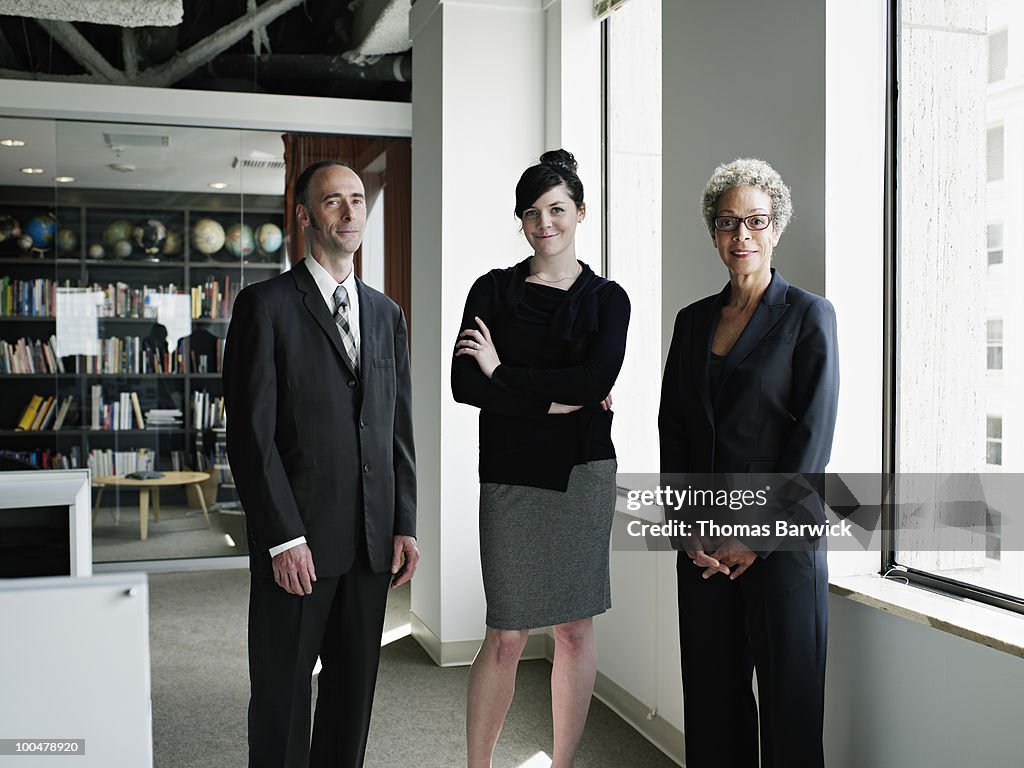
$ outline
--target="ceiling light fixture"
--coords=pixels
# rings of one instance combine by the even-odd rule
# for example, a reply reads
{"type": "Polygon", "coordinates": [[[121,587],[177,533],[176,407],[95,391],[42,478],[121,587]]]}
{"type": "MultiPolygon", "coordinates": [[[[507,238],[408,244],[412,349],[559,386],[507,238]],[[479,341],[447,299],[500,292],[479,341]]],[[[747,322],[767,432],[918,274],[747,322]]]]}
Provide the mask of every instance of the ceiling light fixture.
{"type": "Polygon", "coordinates": [[[4,138],[0,140],[0,145],[7,147],[22,147],[26,146],[26,142],[24,140],[13,138],[4,138]]]}
{"type": "Polygon", "coordinates": [[[52,180],[58,183],[70,183],[75,181],[75,177],[71,176],[55,176],[52,180]]]}
{"type": "Polygon", "coordinates": [[[214,189],[219,190],[227,188],[229,184],[225,182],[210,182],[208,185],[209,187],[214,189]]]}
{"type": "Polygon", "coordinates": [[[111,169],[123,173],[128,173],[136,171],[136,166],[134,164],[126,163],[112,163],[107,166],[111,169]]]}
{"type": "Polygon", "coordinates": [[[41,174],[44,173],[44,169],[36,167],[24,167],[19,170],[23,173],[31,175],[41,174]]]}

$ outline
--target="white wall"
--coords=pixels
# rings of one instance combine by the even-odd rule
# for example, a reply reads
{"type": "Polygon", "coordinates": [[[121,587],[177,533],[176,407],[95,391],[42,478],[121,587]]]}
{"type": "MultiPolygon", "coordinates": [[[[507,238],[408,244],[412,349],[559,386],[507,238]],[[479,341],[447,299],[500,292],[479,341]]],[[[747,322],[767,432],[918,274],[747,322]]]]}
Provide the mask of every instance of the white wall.
{"type": "MultiPolygon", "coordinates": [[[[735,0],[712,3],[662,1],[663,46],[662,164],[662,358],[667,351],[677,310],[720,289],[729,278],[712,245],[699,211],[700,193],[717,164],[742,156],[757,156],[773,164],[793,191],[795,215],[776,250],[775,263],[789,282],[819,293],[824,289],[824,115],[825,29],[824,8],[813,0],[790,0],[761,4],[735,0]]],[[[613,650],[604,644],[601,657],[638,658],[657,648],[653,676],[648,664],[616,668],[617,682],[631,690],[646,693],[657,680],[653,703],[666,720],[682,731],[682,715],[674,567],[671,557],[658,556],[654,584],[630,583],[627,596],[649,594],[654,603],[613,650]]],[[[645,608],[642,602],[627,609],[632,614],[645,608]]]]}
{"type": "Polygon", "coordinates": [[[775,167],[792,190],[795,214],[775,251],[774,263],[790,283],[820,294],[824,289],[825,18],[824,4],[817,0],[779,0],[769,3],[734,0],[705,3],[692,0],[663,0],[663,81],[664,205],[663,346],[667,351],[676,310],[721,289],[728,279],[700,216],[699,199],[705,183],[717,164],[743,156],[761,157],[775,167]]]}
{"type": "Polygon", "coordinates": [[[830,641],[828,653],[825,742],[829,768],[889,768],[975,766],[1020,766],[1024,752],[1024,733],[1020,720],[1020,691],[1024,689],[1024,660],[846,599],[833,597],[830,602],[830,641]]]}

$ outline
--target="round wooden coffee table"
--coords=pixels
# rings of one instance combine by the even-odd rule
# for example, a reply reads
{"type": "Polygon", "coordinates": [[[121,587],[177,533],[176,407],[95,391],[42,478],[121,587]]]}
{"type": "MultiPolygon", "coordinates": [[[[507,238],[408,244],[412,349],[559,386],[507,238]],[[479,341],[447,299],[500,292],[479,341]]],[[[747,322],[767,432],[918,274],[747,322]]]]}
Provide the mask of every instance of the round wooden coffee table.
{"type": "MultiPolygon", "coordinates": [[[[133,479],[118,475],[95,478],[92,485],[99,486],[101,495],[103,487],[118,487],[139,489],[140,529],[140,540],[146,540],[148,536],[148,522],[150,502],[152,501],[155,522],[159,523],[159,492],[162,487],[184,486],[193,490],[197,497],[208,528],[212,528],[202,491],[199,484],[209,479],[210,475],[204,472],[184,471],[163,472],[163,477],[143,480],[133,479]]],[[[98,494],[94,510],[94,521],[100,498],[98,494]]]]}

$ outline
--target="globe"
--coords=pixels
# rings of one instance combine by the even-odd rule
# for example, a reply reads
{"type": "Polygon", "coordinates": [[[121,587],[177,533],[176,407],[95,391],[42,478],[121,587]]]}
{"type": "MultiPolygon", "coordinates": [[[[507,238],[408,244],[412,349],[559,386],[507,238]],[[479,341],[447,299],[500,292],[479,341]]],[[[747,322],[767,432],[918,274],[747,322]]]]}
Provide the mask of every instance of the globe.
{"type": "Polygon", "coordinates": [[[156,219],[150,218],[137,224],[133,230],[133,242],[145,253],[152,256],[160,253],[167,238],[167,230],[164,224],[156,219]]]}
{"type": "Polygon", "coordinates": [[[168,230],[166,239],[161,250],[162,254],[168,256],[175,256],[181,254],[184,246],[182,234],[179,230],[168,230]]]}
{"type": "Polygon", "coordinates": [[[56,220],[52,213],[32,217],[25,224],[25,234],[32,239],[32,249],[44,251],[50,249],[53,245],[57,229],[56,220]]]}
{"type": "Polygon", "coordinates": [[[255,237],[259,251],[263,254],[269,256],[277,252],[281,247],[283,240],[283,235],[280,228],[276,224],[268,222],[263,224],[256,230],[255,237]]]}
{"type": "Polygon", "coordinates": [[[57,231],[56,238],[56,244],[58,252],[66,254],[76,251],[78,243],[78,237],[75,231],[66,228],[62,228],[57,231]]]}
{"type": "Polygon", "coordinates": [[[117,242],[128,240],[132,237],[134,226],[128,219],[118,219],[111,222],[106,228],[104,232],[104,244],[113,247],[117,242]]]}
{"type": "Polygon", "coordinates": [[[246,257],[252,254],[255,248],[255,242],[252,230],[249,226],[241,223],[237,223],[230,226],[226,233],[225,248],[234,258],[246,257]]]}
{"type": "Polygon", "coordinates": [[[221,224],[212,219],[200,219],[191,230],[191,241],[194,248],[202,254],[211,255],[222,249],[225,243],[225,233],[221,224]]]}
{"type": "Polygon", "coordinates": [[[133,247],[131,242],[127,240],[120,240],[113,244],[112,251],[115,258],[120,259],[128,259],[132,257],[133,253],[133,247]]]}
{"type": "Polygon", "coordinates": [[[87,251],[88,258],[95,260],[103,259],[105,256],[105,250],[103,245],[98,243],[93,243],[88,246],[87,251]]]}
{"type": "Polygon", "coordinates": [[[4,242],[9,239],[18,239],[21,235],[21,230],[20,223],[12,216],[8,214],[0,214],[0,243],[4,242]]]}

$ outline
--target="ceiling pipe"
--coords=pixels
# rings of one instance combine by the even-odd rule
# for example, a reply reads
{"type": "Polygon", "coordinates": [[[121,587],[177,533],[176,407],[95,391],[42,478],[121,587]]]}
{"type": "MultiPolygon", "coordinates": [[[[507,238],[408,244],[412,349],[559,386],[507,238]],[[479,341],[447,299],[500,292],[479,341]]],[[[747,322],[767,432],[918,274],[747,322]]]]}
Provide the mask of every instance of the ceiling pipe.
{"type": "Polygon", "coordinates": [[[311,80],[340,80],[382,82],[410,82],[412,75],[412,58],[410,53],[379,57],[373,63],[357,64],[347,61],[343,55],[287,54],[259,55],[227,55],[219,57],[209,65],[208,69],[214,77],[253,78],[270,80],[292,78],[311,80]]]}

